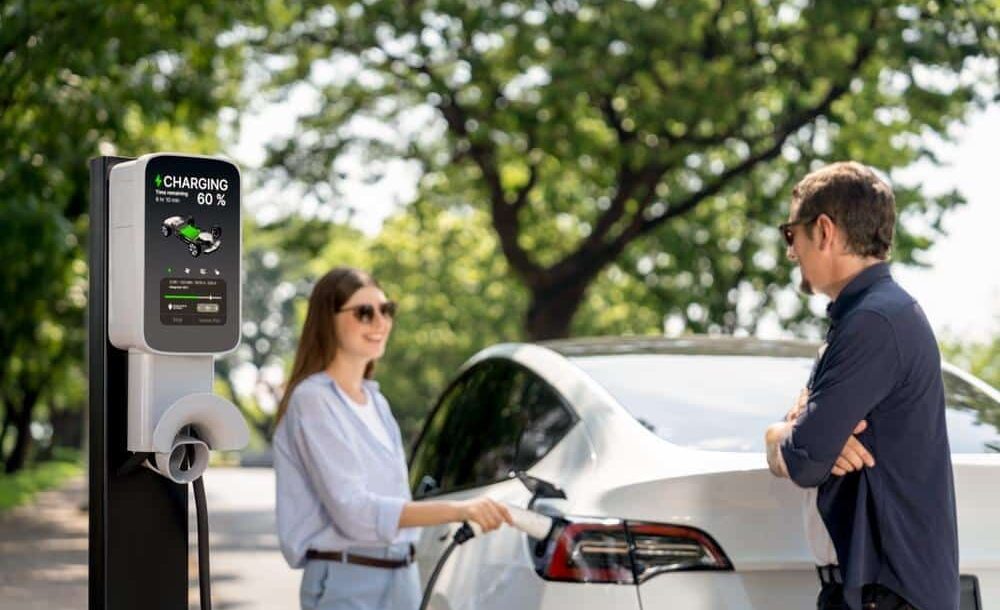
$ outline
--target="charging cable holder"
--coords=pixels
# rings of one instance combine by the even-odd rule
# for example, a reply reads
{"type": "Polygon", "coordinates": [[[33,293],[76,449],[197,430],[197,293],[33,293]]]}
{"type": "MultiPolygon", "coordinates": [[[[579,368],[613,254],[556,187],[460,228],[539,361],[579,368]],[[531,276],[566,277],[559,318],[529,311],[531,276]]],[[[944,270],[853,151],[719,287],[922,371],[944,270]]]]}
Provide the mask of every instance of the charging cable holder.
{"type": "Polygon", "coordinates": [[[129,407],[127,449],[132,452],[152,454],[150,461],[157,472],[177,483],[189,483],[200,477],[207,467],[210,451],[236,450],[245,447],[249,439],[249,430],[237,406],[212,392],[214,361],[213,355],[162,355],[131,349],[129,353],[128,379],[129,407]]]}

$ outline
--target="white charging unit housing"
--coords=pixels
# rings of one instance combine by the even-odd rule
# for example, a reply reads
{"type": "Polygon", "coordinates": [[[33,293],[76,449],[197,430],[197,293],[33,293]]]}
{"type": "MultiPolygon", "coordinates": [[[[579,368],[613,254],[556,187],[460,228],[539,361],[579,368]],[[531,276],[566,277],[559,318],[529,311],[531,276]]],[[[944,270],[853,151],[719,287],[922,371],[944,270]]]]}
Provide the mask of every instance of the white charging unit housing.
{"type": "Polygon", "coordinates": [[[241,253],[240,168],[224,158],[158,152],[113,166],[109,177],[109,336],[113,345],[128,352],[128,451],[154,454],[155,469],[180,484],[197,479],[207,466],[210,450],[241,450],[250,438],[247,425],[236,406],[213,393],[214,357],[237,349],[241,325],[241,253]]]}

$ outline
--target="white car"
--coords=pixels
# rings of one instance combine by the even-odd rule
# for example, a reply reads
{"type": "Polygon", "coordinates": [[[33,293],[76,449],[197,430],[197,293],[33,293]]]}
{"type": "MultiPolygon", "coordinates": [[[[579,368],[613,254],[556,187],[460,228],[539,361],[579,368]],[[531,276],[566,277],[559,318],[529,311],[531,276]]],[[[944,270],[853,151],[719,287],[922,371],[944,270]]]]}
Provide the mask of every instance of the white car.
{"type": "MultiPolygon", "coordinates": [[[[431,594],[429,608],[495,610],[523,609],[582,610],[589,608],[715,610],[815,608],[818,580],[804,533],[802,489],[769,474],[763,448],[763,431],[789,409],[806,381],[818,346],[803,342],[699,337],[678,339],[638,338],[562,341],[543,344],[502,344],[483,350],[467,362],[431,412],[412,452],[409,465],[415,498],[459,499],[484,495],[522,507],[529,506],[564,519],[546,540],[535,540],[508,526],[458,547],[443,566],[431,594]],[[557,493],[532,493],[509,475],[516,470],[561,489],[566,499],[552,498],[557,493]]],[[[1000,610],[1000,397],[992,387],[946,364],[944,371],[958,508],[962,610],[1000,610]]],[[[416,553],[425,585],[457,527],[425,527],[416,553]]]]}

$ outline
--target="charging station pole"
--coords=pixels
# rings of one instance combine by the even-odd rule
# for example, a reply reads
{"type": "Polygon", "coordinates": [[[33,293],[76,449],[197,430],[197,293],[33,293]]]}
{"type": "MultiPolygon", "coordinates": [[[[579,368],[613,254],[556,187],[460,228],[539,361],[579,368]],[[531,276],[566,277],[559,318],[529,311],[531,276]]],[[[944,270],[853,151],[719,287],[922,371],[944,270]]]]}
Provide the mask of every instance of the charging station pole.
{"type": "Polygon", "coordinates": [[[130,158],[103,156],[90,161],[91,200],[90,204],[88,354],[89,388],[89,610],[178,610],[188,608],[188,488],[143,467],[130,467],[132,455],[127,449],[128,352],[114,347],[109,338],[109,237],[110,229],[109,184],[111,168],[130,158]]]}

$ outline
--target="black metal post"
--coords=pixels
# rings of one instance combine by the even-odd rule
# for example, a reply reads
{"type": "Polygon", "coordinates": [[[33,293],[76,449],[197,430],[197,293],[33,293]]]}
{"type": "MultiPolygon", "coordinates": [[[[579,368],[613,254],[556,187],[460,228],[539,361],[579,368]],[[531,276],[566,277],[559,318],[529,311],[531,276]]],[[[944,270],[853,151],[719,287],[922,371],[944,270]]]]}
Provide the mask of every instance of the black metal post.
{"type": "Polygon", "coordinates": [[[188,608],[188,495],[186,486],[174,483],[144,467],[128,468],[132,455],[126,450],[127,414],[127,352],[113,347],[108,338],[108,288],[109,180],[111,167],[129,158],[104,156],[90,161],[89,298],[88,329],[89,420],[89,610],[179,610],[188,608]]]}

